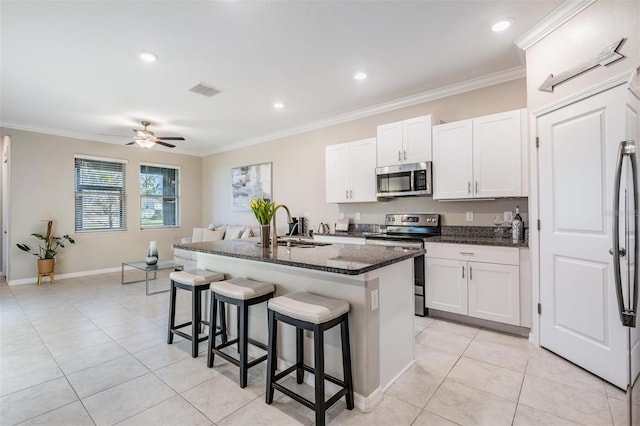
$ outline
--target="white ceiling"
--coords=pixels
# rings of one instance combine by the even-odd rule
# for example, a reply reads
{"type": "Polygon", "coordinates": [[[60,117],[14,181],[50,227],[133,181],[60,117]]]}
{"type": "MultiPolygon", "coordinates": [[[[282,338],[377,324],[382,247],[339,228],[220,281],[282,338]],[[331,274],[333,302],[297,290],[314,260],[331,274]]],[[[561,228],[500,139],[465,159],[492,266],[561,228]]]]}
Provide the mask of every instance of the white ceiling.
{"type": "Polygon", "coordinates": [[[398,99],[488,75],[523,66],[514,40],[563,3],[559,0],[348,1],[86,1],[0,1],[1,29],[0,121],[3,126],[122,144],[129,142],[141,119],[153,122],[150,129],[160,136],[185,136],[186,142],[176,142],[176,152],[204,155],[260,141],[355,111],[370,110],[398,99]],[[222,92],[210,99],[187,91],[200,80],[211,84],[222,92]],[[498,17],[514,17],[514,26],[502,33],[493,33],[489,27],[498,17]],[[158,54],[157,63],[143,63],[137,55],[145,48],[158,54]],[[364,81],[355,81],[353,75],[362,70],[370,76],[364,81]],[[271,105],[281,100],[286,106],[278,111],[271,105]]]}

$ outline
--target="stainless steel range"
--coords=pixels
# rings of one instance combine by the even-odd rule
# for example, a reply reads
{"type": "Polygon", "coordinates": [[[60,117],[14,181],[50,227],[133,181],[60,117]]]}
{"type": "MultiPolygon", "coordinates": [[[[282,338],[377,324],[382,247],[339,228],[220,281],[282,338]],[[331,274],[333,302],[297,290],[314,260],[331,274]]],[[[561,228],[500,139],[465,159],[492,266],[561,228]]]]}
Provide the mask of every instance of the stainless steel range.
{"type": "MultiPolygon", "coordinates": [[[[385,219],[386,232],[382,233],[374,233],[366,235],[366,245],[373,245],[394,246],[408,248],[424,248],[424,241],[430,237],[441,235],[440,214],[412,213],[406,213],[404,214],[386,214],[385,219]]],[[[426,316],[425,299],[425,279],[424,256],[419,256],[414,258],[414,283],[415,305],[415,314],[421,316],[426,316]]]]}

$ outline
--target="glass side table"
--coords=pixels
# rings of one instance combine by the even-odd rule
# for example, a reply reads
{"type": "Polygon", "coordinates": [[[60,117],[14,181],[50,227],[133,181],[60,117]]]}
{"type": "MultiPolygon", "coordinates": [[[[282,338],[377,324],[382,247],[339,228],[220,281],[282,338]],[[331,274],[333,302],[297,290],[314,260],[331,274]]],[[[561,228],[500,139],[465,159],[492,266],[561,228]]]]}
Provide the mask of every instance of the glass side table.
{"type": "Polygon", "coordinates": [[[151,295],[170,291],[169,289],[152,292],[149,291],[149,282],[150,280],[149,275],[153,273],[151,280],[155,280],[157,277],[157,271],[173,269],[175,271],[183,270],[184,266],[181,264],[176,263],[172,261],[159,261],[154,265],[148,265],[143,261],[134,261],[132,262],[123,262],[121,272],[121,284],[123,285],[141,282],[145,281],[146,291],[146,295],[151,295]],[[130,267],[145,272],[145,279],[142,280],[124,281],[124,275],[125,267],[130,267]]]}

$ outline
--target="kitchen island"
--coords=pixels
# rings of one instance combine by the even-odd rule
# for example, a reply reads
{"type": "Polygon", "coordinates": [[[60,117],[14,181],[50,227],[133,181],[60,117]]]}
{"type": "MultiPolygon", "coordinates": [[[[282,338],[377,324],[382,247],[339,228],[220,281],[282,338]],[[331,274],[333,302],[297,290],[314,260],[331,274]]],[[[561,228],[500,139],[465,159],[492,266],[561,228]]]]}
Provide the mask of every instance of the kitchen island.
{"type": "MultiPolygon", "coordinates": [[[[350,305],[350,331],[356,407],[366,411],[381,400],[383,391],[413,363],[414,335],[413,327],[414,307],[413,258],[424,254],[424,249],[410,250],[393,247],[363,246],[348,244],[305,245],[289,247],[282,246],[264,250],[254,241],[227,240],[176,245],[176,247],[197,252],[197,267],[223,272],[227,278],[242,277],[275,284],[276,296],[296,291],[304,291],[348,301],[350,305]]],[[[342,370],[339,327],[325,332],[325,367],[328,374],[342,378],[342,370]]],[[[295,360],[295,328],[281,326],[278,335],[278,370],[293,364],[295,360]]],[[[267,342],[267,318],[265,305],[257,305],[250,313],[250,335],[260,341],[267,342]]],[[[311,362],[313,345],[310,336],[305,336],[306,361],[311,362]]],[[[229,314],[229,330],[234,331],[235,314],[229,314]]],[[[334,392],[327,382],[327,393],[334,392]]],[[[311,379],[310,375],[305,375],[305,380],[311,379]]]]}

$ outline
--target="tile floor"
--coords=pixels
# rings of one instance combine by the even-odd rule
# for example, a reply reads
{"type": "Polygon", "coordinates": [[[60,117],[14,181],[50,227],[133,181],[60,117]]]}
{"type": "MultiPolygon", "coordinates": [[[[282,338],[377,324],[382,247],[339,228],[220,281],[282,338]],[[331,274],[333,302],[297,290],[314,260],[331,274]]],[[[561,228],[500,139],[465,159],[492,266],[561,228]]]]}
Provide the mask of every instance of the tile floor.
{"type": "MultiPolygon", "coordinates": [[[[313,412],[279,393],[271,407],[264,403],[264,367],[253,368],[247,389],[238,388],[236,368],[217,357],[215,369],[206,369],[206,357],[191,358],[189,342],[177,337],[173,345],[166,345],[168,293],[145,296],[144,283],[121,286],[119,273],[60,280],[56,284],[12,286],[0,285],[0,425],[11,425],[286,425],[313,425],[313,412]]],[[[525,339],[429,318],[415,318],[416,363],[385,392],[383,401],[370,413],[346,410],[342,401],[327,413],[328,424],[395,425],[626,425],[624,394],[601,380],[545,350],[531,347],[525,339]]],[[[189,295],[180,291],[179,312],[188,313],[189,295]]],[[[163,276],[154,284],[154,289],[168,286],[168,278],[163,276]]],[[[302,385],[302,392],[310,392],[310,387],[302,385]]]]}

